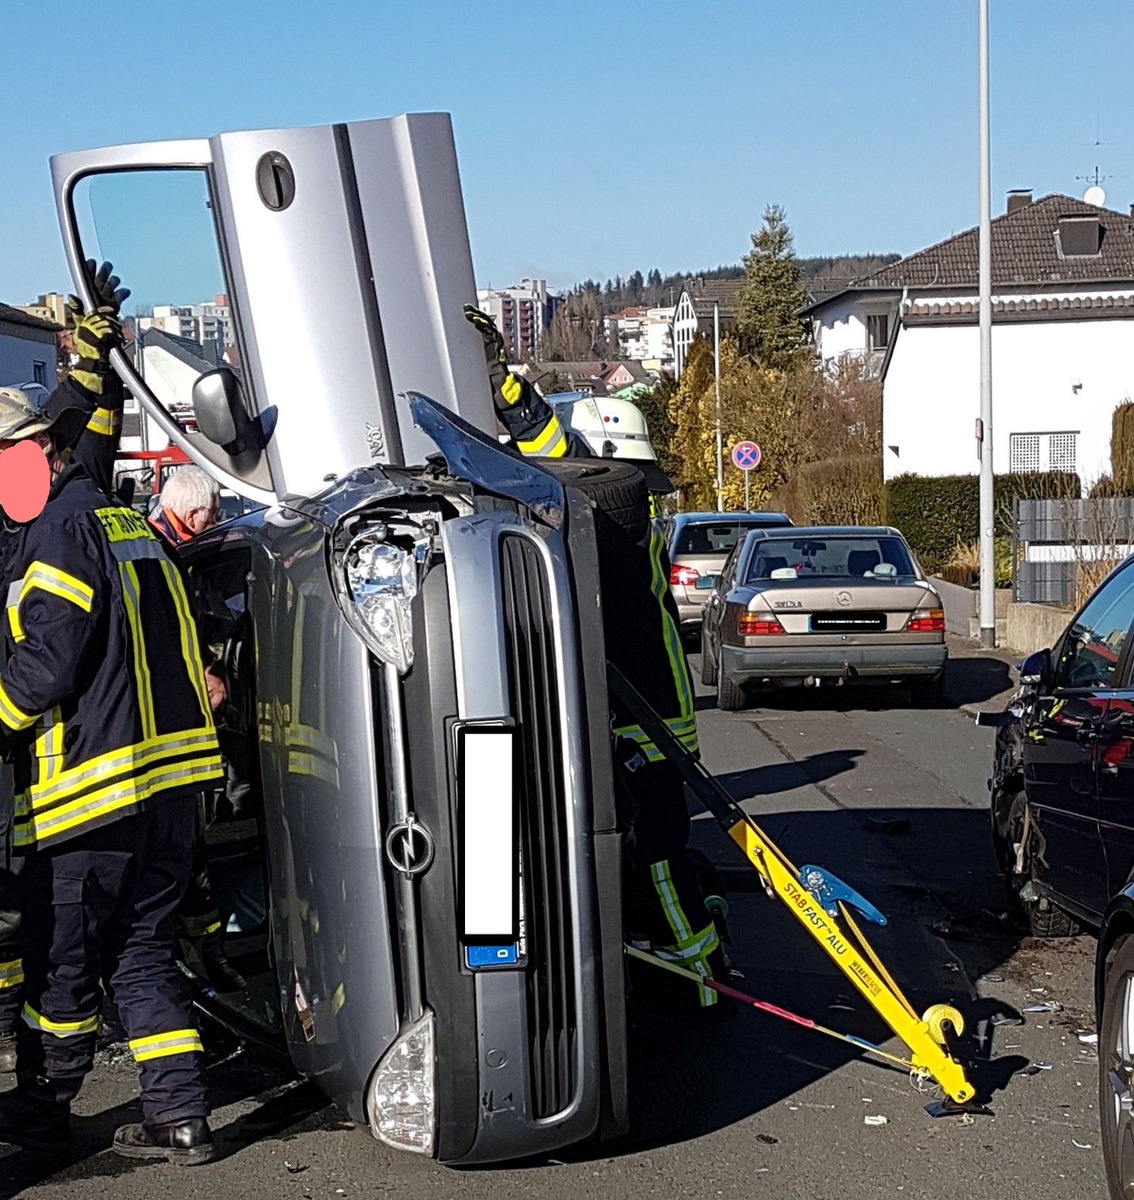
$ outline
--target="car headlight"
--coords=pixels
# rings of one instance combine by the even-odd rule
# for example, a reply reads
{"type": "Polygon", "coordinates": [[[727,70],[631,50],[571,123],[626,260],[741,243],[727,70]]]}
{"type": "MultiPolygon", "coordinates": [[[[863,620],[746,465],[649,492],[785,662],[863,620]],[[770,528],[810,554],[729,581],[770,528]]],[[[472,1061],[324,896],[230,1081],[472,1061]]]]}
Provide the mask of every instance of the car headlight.
{"type": "Polygon", "coordinates": [[[403,1030],[376,1068],[367,1090],[367,1118],[373,1137],[393,1148],[431,1156],[434,1146],[436,1120],[435,1103],[435,1067],[434,1014],[427,1010],[423,1016],[403,1030]]]}
{"type": "Polygon", "coordinates": [[[357,619],[356,628],[376,656],[404,673],[412,665],[414,656],[412,629],[411,603],[418,590],[418,568],[415,554],[385,540],[378,532],[372,531],[358,535],[348,546],[345,557],[345,572],[351,600],[357,619]]]}

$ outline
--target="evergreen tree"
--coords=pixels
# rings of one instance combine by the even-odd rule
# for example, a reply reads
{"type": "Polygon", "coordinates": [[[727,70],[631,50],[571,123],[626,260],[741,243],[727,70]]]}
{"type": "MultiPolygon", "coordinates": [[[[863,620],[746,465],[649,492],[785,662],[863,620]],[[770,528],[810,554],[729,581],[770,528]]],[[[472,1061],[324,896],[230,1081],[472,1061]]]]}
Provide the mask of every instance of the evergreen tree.
{"type": "Polygon", "coordinates": [[[744,258],[745,282],[740,298],[736,329],[742,350],[764,366],[786,371],[805,354],[805,331],[799,312],[803,299],[801,266],[794,252],[792,235],[782,206],[768,205],[763,214],[763,227],[751,237],[752,249],[744,258]]]}

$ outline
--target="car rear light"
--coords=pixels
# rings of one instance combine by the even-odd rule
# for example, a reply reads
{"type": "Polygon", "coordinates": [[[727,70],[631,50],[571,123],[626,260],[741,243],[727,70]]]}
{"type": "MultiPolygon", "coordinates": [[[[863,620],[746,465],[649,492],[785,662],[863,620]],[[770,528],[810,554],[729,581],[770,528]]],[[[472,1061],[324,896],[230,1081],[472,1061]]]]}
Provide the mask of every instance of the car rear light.
{"type": "Polygon", "coordinates": [[[946,629],[944,612],[940,609],[925,609],[913,611],[907,623],[906,632],[933,633],[944,633],[946,629]]]}
{"type": "Polygon", "coordinates": [[[776,635],[784,634],[785,630],[777,618],[773,615],[763,613],[743,612],[738,617],[737,633],[742,636],[753,636],[776,635]]]}
{"type": "Polygon", "coordinates": [[[700,577],[700,572],[693,567],[678,565],[671,565],[669,585],[694,586],[700,577]]]}

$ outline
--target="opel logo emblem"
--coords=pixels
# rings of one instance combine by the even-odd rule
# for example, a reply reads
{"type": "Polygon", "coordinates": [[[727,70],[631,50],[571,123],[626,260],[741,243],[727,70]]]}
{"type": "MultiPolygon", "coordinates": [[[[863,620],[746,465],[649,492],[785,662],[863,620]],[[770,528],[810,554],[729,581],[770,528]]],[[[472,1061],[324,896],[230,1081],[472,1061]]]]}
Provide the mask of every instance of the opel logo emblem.
{"type": "Polygon", "coordinates": [[[845,591],[839,591],[836,596],[836,600],[839,606],[844,607],[849,606],[852,602],[852,593],[845,591]]]}
{"type": "Polygon", "coordinates": [[[389,831],[385,840],[385,850],[387,858],[391,865],[408,879],[420,874],[428,868],[434,858],[434,841],[427,828],[416,821],[413,814],[408,814],[405,820],[394,825],[389,831]]]}

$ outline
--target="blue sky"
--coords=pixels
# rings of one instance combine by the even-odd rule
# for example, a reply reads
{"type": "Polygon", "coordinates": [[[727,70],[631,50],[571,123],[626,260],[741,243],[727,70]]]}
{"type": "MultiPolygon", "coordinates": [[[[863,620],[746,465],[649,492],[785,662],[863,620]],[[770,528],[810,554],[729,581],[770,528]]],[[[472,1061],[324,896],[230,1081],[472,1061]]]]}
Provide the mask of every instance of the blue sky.
{"type": "MultiPolygon", "coordinates": [[[[0,300],[21,304],[41,291],[68,288],[46,162],[53,152],[124,142],[202,136],[233,129],[327,123],[429,109],[452,112],[478,283],[500,285],[531,274],[559,284],[650,269],[695,269],[739,260],[767,202],[785,205],[800,255],[915,250],[977,222],[977,0],[835,0],[675,3],[665,0],[437,2],[242,0],[216,6],[120,5],[97,11],[68,0],[53,4],[6,0],[0,7],[0,112],[0,300]]],[[[1083,194],[1079,177],[1101,166],[1111,206],[1125,210],[1134,196],[1134,5],[1123,0],[992,0],[993,212],[1012,186],[1083,194]]],[[[198,287],[187,267],[183,286],[198,287]]]]}

